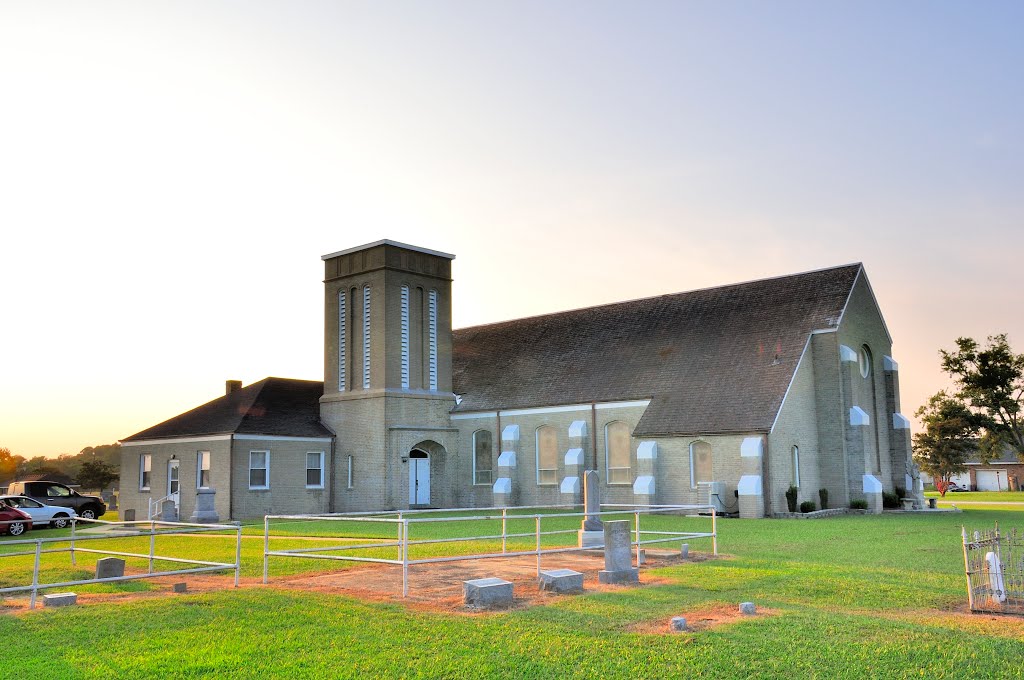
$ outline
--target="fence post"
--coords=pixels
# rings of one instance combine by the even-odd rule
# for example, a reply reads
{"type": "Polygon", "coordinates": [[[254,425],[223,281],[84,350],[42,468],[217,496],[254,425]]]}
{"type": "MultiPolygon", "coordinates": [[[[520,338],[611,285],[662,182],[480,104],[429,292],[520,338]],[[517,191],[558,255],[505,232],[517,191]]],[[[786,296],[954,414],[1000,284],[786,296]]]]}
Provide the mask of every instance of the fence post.
{"type": "Polygon", "coordinates": [[[964,558],[966,579],[967,581],[967,591],[970,611],[974,610],[973,588],[971,581],[971,572],[968,551],[968,537],[965,526],[962,525],[962,538],[964,558]]]}
{"type": "Polygon", "coordinates": [[[148,573],[152,574],[153,572],[154,557],[155,551],[155,522],[151,520],[151,529],[149,558],[148,573]]]}
{"type": "Polygon", "coordinates": [[[34,559],[33,581],[30,602],[30,609],[34,609],[36,603],[39,581],[40,558],[42,541],[39,539],[36,543],[36,547],[34,559]]]}
{"type": "Polygon", "coordinates": [[[640,559],[640,512],[635,510],[635,532],[636,554],[636,564],[638,568],[641,564],[640,559]]]}
{"type": "Polygon", "coordinates": [[[403,572],[403,597],[407,597],[408,593],[408,567],[409,563],[408,556],[408,519],[403,519],[400,532],[402,537],[401,544],[403,572]]]}
{"type": "Polygon", "coordinates": [[[76,526],[77,522],[76,518],[71,518],[71,531],[70,552],[71,562],[72,566],[76,566],[75,542],[76,526]]]}
{"type": "Polygon", "coordinates": [[[264,547],[263,574],[263,584],[268,584],[269,550],[269,515],[265,515],[264,547]]]}
{"type": "Polygon", "coordinates": [[[503,554],[507,552],[507,508],[502,508],[502,552],[503,554]]]}
{"type": "Polygon", "coordinates": [[[541,517],[538,513],[535,517],[536,546],[537,566],[537,577],[540,578],[541,566],[541,517]]]}
{"type": "Polygon", "coordinates": [[[717,531],[716,510],[714,506],[711,506],[712,512],[712,533],[713,553],[714,557],[718,555],[717,537],[717,531]]]}
{"type": "Polygon", "coordinates": [[[241,557],[242,535],[242,527],[240,521],[236,521],[236,544],[235,567],[235,577],[234,586],[239,588],[240,579],[241,557]]]}

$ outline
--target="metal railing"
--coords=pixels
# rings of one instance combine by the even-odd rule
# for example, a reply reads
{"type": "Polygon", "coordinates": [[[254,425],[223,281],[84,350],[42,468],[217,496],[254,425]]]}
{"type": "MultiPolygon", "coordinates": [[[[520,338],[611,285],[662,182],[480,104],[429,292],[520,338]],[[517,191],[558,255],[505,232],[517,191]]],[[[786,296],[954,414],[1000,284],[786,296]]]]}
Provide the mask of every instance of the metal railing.
{"type": "Polygon", "coordinates": [[[966,528],[962,526],[962,533],[968,600],[971,611],[1016,614],[1024,614],[1024,534],[1012,529],[1008,533],[1000,531],[997,522],[993,530],[967,532],[966,528]]]}
{"type": "MultiPolygon", "coordinates": [[[[71,530],[70,536],[7,540],[0,540],[0,558],[34,555],[31,584],[0,588],[0,595],[19,592],[30,592],[30,608],[34,608],[40,590],[91,584],[108,583],[166,576],[225,571],[234,571],[234,586],[238,587],[240,581],[242,529],[241,524],[203,524],[172,522],[154,520],[123,522],[115,522],[76,517],[70,518],[71,530]],[[128,574],[121,576],[40,583],[41,555],[70,553],[70,565],[77,565],[77,553],[147,559],[148,565],[146,573],[128,574]],[[156,554],[156,536],[173,536],[228,531],[235,533],[235,559],[233,563],[199,560],[156,554]],[[81,547],[82,542],[118,540],[149,536],[149,553],[142,553],[81,547]],[[77,527],[78,523],[123,528],[107,535],[82,534],[77,527]],[[186,568],[157,571],[154,562],[193,565],[186,568]],[[35,549],[6,552],[1,549],[14,545],[33,545],[35,549]],[[64,547],[43,548],[43,545],[69,544],[64,547]]],[[[20,520],[0,521],[0,525],[10,525],[20,520]]]]}
{"type": "MultiPolygon", "coordinates": [[[[590,551],[604,548],[603,542],[594,545],[542,548],[542,537],[578,533],[578,529],[542,530],[542,521],[563,518],[586,518],[586,512],[557,512],[522,514],[530,510],[555,510],[579,506],[529,506],[510,508],[465,508],[446,510],[409,510],[392,513],[370,512],[311,515],[266,515],[264,525],[264,550],[263,583],[269,583],[269,557],[286,557],[390,564],[402,567],[403,597],[408,595],[410,565],[535,555],[538,578],[542,569],[542,556],[551,554],[590,551]],[[271,520],[351,522],[380,530],[389,525],[394,527],[395,539],[367,537],[372,531],[353,532],[350,536],[331,536],[340,540],[352,540],[354,543],[271,551],[271,520]],[[410,525],[445,522],[467,522],[472,521],[500,521],[501,533],[485,535],[410,540],[410,525]],[[450,544],[501,539],[501,552],[410,558],[409,546],[450,544]],[[393,560],[385,557],[330,554],[355,551],[380,550],[395,548],[398,553],[393,560]],[[509,533],[508,522],[533,520],[533,531],[509,533]],[[534,538],[532,550],[509,550],[509,539],[521,539],[534,538]],[[500,510],[500,514],[462,515],[461,513],[488,512],[500,510]],[[445,516],[419,517],[428,513],[432,515],[452,514],[445,516]]],[[[713,555],[718,555],[717,532],[717,517],[714,505],[661,505],[643,506],[603,504],[599,516],[633,516],[632,548],[638,567],[641,563],[640,546],[701,538],[711,538],[713,555]],[[706,511],[711,523],[711,532],[661,531],[641,530],[640,515],[692,513],[706,511]]],[[[300,535],[286,535],[273,538],[302,539],[300,535]]]]}

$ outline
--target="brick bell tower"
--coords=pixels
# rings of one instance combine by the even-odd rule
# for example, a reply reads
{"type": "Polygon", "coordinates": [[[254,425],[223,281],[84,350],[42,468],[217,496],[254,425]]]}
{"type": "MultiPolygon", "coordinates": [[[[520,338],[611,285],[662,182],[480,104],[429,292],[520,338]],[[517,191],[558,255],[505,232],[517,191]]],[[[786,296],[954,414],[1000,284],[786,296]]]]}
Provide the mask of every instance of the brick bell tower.
{"type": "Polygon", "coordinates": [[[337,435],[331,467],[331,505],[336,512],[452,505],[457,487],[457,439],[448,414],[456,402],[452,389],[451,267],[454,255],[387,240],[380,241],[322,256],[325,266],[324,393],[320,400],[321,421],[337,435]]]}

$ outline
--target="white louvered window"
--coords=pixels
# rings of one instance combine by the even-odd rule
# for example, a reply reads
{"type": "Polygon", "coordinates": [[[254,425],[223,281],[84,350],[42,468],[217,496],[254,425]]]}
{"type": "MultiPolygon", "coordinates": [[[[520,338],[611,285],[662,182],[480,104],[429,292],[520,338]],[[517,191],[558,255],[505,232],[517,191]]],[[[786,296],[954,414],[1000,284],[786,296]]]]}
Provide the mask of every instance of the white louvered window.
{"type": "Polygon", "coordinates": [[[428,298],[428,341],[429,389],[435,392],[438,388],[438,355],[437,332],[438,300],[438,294],[436,290],[430,290],[428,298]]]}
{"type": "Polygon", "coordinates": [[[149,491],[151,484],[151,474],[152,458],[151,454],[141,454],[140,457],[139,491],[149,491]]]}
{"type": "Polygon", "coordinates": [[[306,452],[306,489],[320,489],[324,488],[324,452],[306,452]]]}
{"type": "Polygon", "coordinates": [[[544,425],[537,429],[536,434],[536,476],[538,485],[554,485],[558,483],[558,446],[556,429],[552,426],[544,425]]]}
{"type": "Polygon", "coordinates": [[[370,318],[371,293],[369,285],[363,288],[363,389],[370,389],[370,318]]]}
{"type": "Polygon", "coordinates": [[[347,308],[345,291],[339,291],[338,300],[338,390],[343,392],[346,388],[346,365],[347,361],[346,342],[347,308]]]}
{"type": "Polygon", "coordinates": [[[402,285],[401,290],[401,385],[404,390],[410,388],[410,290],[409,286],[402,285]]]}
{"type": "Polygon", "coordinates": [[[631,462],[632,458],[631,445],[631,432],[629,427],[625,422],[618,421],[607,424],[605,430],[605,440],[607,471],[607,484],[633,484],[631,462]]]}

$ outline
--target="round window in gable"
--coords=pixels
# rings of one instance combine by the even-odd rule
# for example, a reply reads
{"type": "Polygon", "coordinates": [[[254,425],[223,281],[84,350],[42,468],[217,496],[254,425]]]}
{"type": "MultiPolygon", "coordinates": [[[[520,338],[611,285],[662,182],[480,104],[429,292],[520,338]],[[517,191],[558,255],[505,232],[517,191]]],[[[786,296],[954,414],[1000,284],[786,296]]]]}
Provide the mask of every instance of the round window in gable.
{"type": "Polygon", "coordinates": [[[872,355],[870,350],[867,345],[862,345],[858,354],[858,360],[861,377],[867,378],[871,375],[872,361],[872,355]]]}

